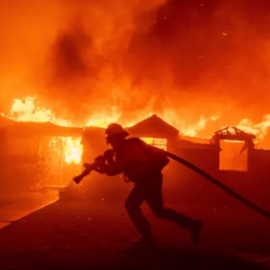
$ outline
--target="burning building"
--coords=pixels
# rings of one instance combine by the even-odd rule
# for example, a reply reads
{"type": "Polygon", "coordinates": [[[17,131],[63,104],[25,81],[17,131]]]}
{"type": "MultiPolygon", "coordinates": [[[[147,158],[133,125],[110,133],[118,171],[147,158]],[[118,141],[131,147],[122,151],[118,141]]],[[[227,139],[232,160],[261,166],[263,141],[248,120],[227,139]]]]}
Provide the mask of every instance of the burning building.
{"type": "MultiPolygon", "coordinates": [[[[38,108],[28,110],[21,107],[22,103],[16,102],[10,115],[3,115],[0,119],[0,132],[2,149],[1,156],[3,166],[2,170],[4,177],[11,185],[19,186],[31,184],[31,188],[37,188],[49,186],[65,186],[71,181],[72,177],[80,172],[84,162],[92,162],[95,157],[103,153],[108,147],[104,139],[106,123],[115,122],[117,118],[110,118],[106,119],[106,115],[100,118],[102,124],[95,126],[99,118],[95,117],[89,124],[84,127],[77,126],[65,120],[55,118],[51,111],[38,108]]],[[[229,127],[216,131],[212,137],[187,136],[195,133],[196,127],[188,132],[172,125],[162,118],[154,114],[134,124],[124,125],[131,136],[139,137],[146,142],[180,156],[221,180],[236,186],[241,182],[241,187],[254,186],[254,178],[260,178],[260,183],[269,184],[269,173],[268,169],[270,158],[269,150],[258,149],[255,133],[245,132],[236,127],[229,127]]],[[[177,178],[177,180],[167,180],[167,186],[173,189],[179,185],[189,185],[194,191],[200,184],[193,181],[199,176],[190,170],[172,162],[164,171],[166,178],[172,179],[177,178]]],[[[92,193],[97,193],[104,189],[108,191],[123,188],[121,182],[105,180],[99,181],[103,176],[94,175],[97,181],[93,180],[92,193]]],[[[2,184],[7,182],[3,180],[2,184]]]]}
{"type": "MultiPolygon", "coordinates": [[[[36,178],[36,182],[31,183],[35,186],[39,185],[43,186],[62,185],[66,184],[71,174],[76,172],[81,165],[82,147],[81,143],[82,128],[62,127],[51,123],[25,122],[18,122],[1,117],[1,125],[0,129],[1,139],[1,154],[2,164],[8,164],[1,168],[4,176],[10,172],[14,172],[19,168],[24,167],[25,170],[20,171],[17,175],[9,176],[9,182],[13,182],[11,178],[21,178],[25,174],[33,174],[32,178],[36,178]],[[46,170],[46,176],[42,179],[41,172],[45,173],[46,170]],[[37,169],[46,165],[46,169],[42,170],[37,169]]],[[[25,179],[25,185],[27,188],[27,179],[25,179]]]]}
{"type": "MultiPolygon", "coordinates": [[[[270,147],[268,132],[270,121],[268,108],[269,88],[267,76],[269,72],[268,49],[268,33],[264,28],[269,19],[263,11],[264,16],[246,16],[255,10],[264,10],[263,4],[249,1],[233,2],[208,0],[203,3],[196,1],[128,1],[72,1],[66,2],[58,0],[54,2],[40,1],[34,6],[27,0],[24,4],[6,3],[0,12],[2,41],[0,57],[1,64],[0,97],[1,111],[5,112],[5,116],[17,122],[48,122],[52,124],[23,124],[17,129],[11,126],[2,128],[1,136],[12,143],[1,143],[5,151],[22,150],[25,154],[49,152],[54,154],[55,166],[80,166],[81,159],[90,161],[97,151],[105,147],[101,138],[102,130],[108,123],[116,121],[129,128],[131,133],[159,147],[176,152],[209,172],[219,173],[220,169],[235,169],[236,162],[242,166],[242,174],[246,175],[245,171],[260,171],[267,166],[268,151],[255,149],[241,152],[241,157],[248,158],[248,165],[242,160],[230,163],[226,158],[225,152],[233,153],[231,144],[227,147],[227,142],[222,141],[220,145],[208,142],[215,130],[231,125],[255,135],[261,147],[270,147]],[[158,114],[170,127],[153,117],[140,123],[141,119],[147,119],[151,114],[158,114]],[[83,140],[84,152],[79,142],[83,126],[90,126],[84,131],[83,140]],[[36,96],[48,109],[36,105],[32,96],[36,96]],[[96,144],[84,139],[86,133],[92,134],[96,144]],[[14,98],[26,97],[24,100],[18,99],[12,104],[14,98]],[[20,140],[14,138],[22,132],[20,140]],[[51,133],[44,130],[56,130],[51,133]]],[[[54,184],[64,183],[60,172],[56,178],[54,184]]],[[[240,153],[243,145],[237,141],[234,145],[240,153]]]]}

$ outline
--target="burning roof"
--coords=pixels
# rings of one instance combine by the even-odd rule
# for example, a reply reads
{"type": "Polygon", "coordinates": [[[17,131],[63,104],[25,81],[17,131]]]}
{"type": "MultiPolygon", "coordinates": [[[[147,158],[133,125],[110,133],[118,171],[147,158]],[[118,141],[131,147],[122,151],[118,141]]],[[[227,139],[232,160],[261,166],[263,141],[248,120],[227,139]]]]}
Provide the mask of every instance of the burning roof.
{"type": "Polygon", "coordinates": [[[127,129],[129,133],[135,136],[142,137],[165,138],[177,138],[177,137],[179,133],[178,129],[177,129],[160,118],[156,115],[152,115],[152,116],[146,119],[127,129]]]}
{"type": "Polygon", "coordinates": [[[13,133],[18,135],[29,134],[34,134],[42,136],[50,136],[79,137],[82,135],[82,128],[78,127],[65,127],[61,126],[48,122],[19,122],[8,119],[2,116],[0,116],[0,129],[8,129],[9,133],[13,133]]]}
{"type": "MultiPolygon", "coordinates": [[[[142,113],[138,111],[135,116],[134,113],[126,113],[118,111],[114,107],[112,112],[104,112],[102,108],[92,115],[84,118],[89,120],[85,122],[77,122],[57,114],[50,108],[44,107],[36,97],[26,97],[23,99],[15,99],[8,113],[1,113],[0,126],[14,125],[15,122],[28,123],[15,125],[25,130],[28,128],[33,130],[40,125],[37,123],[47,123],[47,128],[40,124],[41,129],[47,134],[49,134],[48,130],[51,130],[51,134],[79,134],[84,126],[88,126],[104,128],[109,124],[113,122],[117,122],[128,128],[139,136],[144,128],[151,129],[150,135],[164,136],[177,136],[180,130],[181,138],[194,141],[201,143],[208,142],[212,135],[220,124],[218,116],[214,116],[208,119],[202,115],[198,122],[188,122],[189,113],[187,112],[183,115],[178,115],[176,111],[166,110],[157,117],[153,116],[149,118],[149,110],[142,113]],[[167,130],[163,135],[162,134],[163,130],[167,130]],[[48,122],[53,124],[49,126],[48,122]]],[[[269,147],[267,138],[270,125],[270,115],[266,115],[262,121],[258,123],[254,123],[250,120],[245,118],[234,126],[244,131],[255,135],[260,143],[261,147],[269,147]]]]}
{"type": "Polygon", "coordinates": [[[224,128],[215,132],[214,138],[221,140],[228,140],[247,141],[247,140],[251,141],[257,137],[253,134],[248,133],[243,131],[236,127],[233,127],[229,126],[229,127],[224,128]]]}

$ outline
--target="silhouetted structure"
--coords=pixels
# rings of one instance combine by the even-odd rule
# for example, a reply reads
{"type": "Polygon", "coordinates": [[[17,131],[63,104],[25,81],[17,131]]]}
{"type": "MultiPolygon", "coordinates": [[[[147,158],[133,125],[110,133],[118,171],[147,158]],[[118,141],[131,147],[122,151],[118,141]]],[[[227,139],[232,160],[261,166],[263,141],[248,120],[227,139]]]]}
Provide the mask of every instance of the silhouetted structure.
{"type": "MultiPolygon", "coordinates": [[[[181,132],[166,122],[156,115],[154,115],[127,129],[130,135],[146,139],[146,141],[174,153],[184,158],[210,173],[222,179],[228,179],[238,181],[237,179],[260,179],[260,181],[269,182],[270,172],[269,168],[270,156],[270,150],[256,149],[254,145],[255,136],[240,130],[234,127],[227,127],[216,132],[209,143],[197,143],[189,141],[181,136],[181,132]],[[221,171],[219,168],[221,152],[220,142],[225,141],[242,141],[244,145],[239,154],[243,153],[247,154],[247,171],[221,171]]],[[[82,162],[90,162],[98,155],[104,152],[107,146],[104,140],[105,132],[104,128],[93,127],[79,128],[58,126],[51,123],[16,122],[0,116],[0,141],[3,159],[8,157],[6,156],[16,153],[22,155],[37,155],[41,154],[41,150],[49,146],[48,144],[51,138],[56,137],[70,137],[81,138],[81,142],[83,146],[83,153],[82,162]]],[[[81,164],[77,165],[64,164],[64,168],[59,154],[55,154],[55,169],[59,171],[67,171],[65,176],[70,178],[74,175],[68,175],[71,170],[67,169],[73,167],[77,174],[81,167],[81,164]]],[[[177,169],[179,177],[195,177],[194,173],[182,166],[178,166],[177,169]]],[[[60,152],[64,150],[59,146],[60,152]]],[[[173,167],[173,164],[168,167],[173,167]]]]}
{"type": "Polygon", "coordinates": [[[177,141],[178,139],[179,134],[179,130],[174,127],[166,122],[156,115],[152,115],[152,116],[138,123],[131,127],[127,128],[127,129],[131,136],[139,137],[158,138],[162,138],[167,139],[170,141],[177,141]]]}
{"type": "MultiPolygon", "coordinates": [[[[80,140],[83,131],[82,128],[66,127],[56,125],[48,122],[44,123],[36,122],[19,122],[13,121],[4,117],[0,117],[0,126],[1,148],[2,152],[1,159],[5,160],[10,159],[15,163],[20,160],[16,165],[17,169],[20,166],[25,167],[25,164],[21,164],[23,160],[32,159],[33,161],[39,159],[36,157],[44,157],[42,162],[47,163],[50,170],[50,177],[44,185],[61,185],[66,184],[66,182],[70,176],[69,175],[74,173],[80,168],[81,164],[67,164],[64,160],[65,150],[63,140],[65,138],[76,138],[80,140]]],[[[2,170],[10,170],[10,168],[2,168],[2,170]]],[[[30,170],[30,168],[25,168],[25,170],[30,170]]],[[[41,164],[37,164],[34,166],[38,166],[41,164]]],[[[13,182],[13,179],[8,180],[13,182]]]]}

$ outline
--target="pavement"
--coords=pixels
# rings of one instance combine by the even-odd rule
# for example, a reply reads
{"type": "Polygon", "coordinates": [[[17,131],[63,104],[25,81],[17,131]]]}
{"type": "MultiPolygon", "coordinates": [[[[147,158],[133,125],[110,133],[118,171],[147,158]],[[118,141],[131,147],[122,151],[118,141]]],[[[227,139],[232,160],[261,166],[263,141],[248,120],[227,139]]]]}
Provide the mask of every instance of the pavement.
{"type": "Polygon", "coordinates": [[[164,269],[260,269],[269,267],[270,247],[270,222],[247,208],[237,205],[227,208],[219,207],[180,205],[167,205],[192,217],[204,220],[204,225],[201,243],[197,246],[192,246],[190,234],[176,225],[165,221],[156,219],[149,210],[147,206],[143,206],[143,210],[153,225],[153,232],[157,239],[158,248],[143,250],[134,249],[128,241],[139,236],[129,219],[122,204],[105,198],[101,200],[77,201],[71,202],[58,201],[23,218],[0,230],[0,269],[26,270],[49,269],[164,269]]]}
{"type": "Polygon", "coordinates": [[[58,200],[58,192],[49,190],[47,191],[42,191],[29,193],[22,195],[18,196],[12,200],[0,207],[0,229],[1,229],[26,216],[58,200]]]}

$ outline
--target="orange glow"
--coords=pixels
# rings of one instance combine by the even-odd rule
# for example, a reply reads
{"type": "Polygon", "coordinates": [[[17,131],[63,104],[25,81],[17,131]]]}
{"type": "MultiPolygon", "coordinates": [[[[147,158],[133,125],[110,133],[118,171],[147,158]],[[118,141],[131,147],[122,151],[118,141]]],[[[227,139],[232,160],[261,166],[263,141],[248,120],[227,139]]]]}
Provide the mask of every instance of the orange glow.
{"type": "MultiPolygon", "coordinates": [[[[115,109],[110,113],[104,113],[96,114],[89,119],[86,125],[89,126],[105,127],[109,124],[114,122],[118,122],[126,127],[130,127],[147,118],[153,115],[155,113],[150,113],[146,111],[138,113],[132,120],[128,119],[124,117],[122,119],[123,114],[115,109]],[[118,120],[121,119],[121,121],[118,120]]],[[[208,119],[203,116],[201,116],[199,120],[193,124],[189,124],[184,121],[176,114],[169,110],[165,112],[157,114],[159,117],[171,125],[177,128],[183,136],[196,137],[200,131],[204,130],[207,122],[214,121],[210,118],[215,118],[215,116],[212,116],[208,119]]]]}
{"type": "MultiPolygon", "coordinates": [[[[16,121],[35,122],[50,122],[62,126],[79,126],[90,125],[100,127],[104,127],[113,122],[117,122],[128,128],[129,127],[141,121],[155,113],[154,111],[140,111],[131,121],[129,117],[125,117],[125,113],[115,106],[111,108],[111,110],[106,112],[101,110],[97,113],[91,115],[86,123],[77,122],[73,122],[67,119],[56,117],[55,113],[52,110],[40,105],[35,97],[28,96],[23,99],[15,99],[13,104],[8,114],[0,114],[3,116],[16,121]]],[[[207,128],[207,124],[213,123],[219,120],[219,114],[213,115],[208,118],[202,115],[199,120],[194,123],[190,123],[187,119],[186,121],[175,112],[170,109],[158,114],[159,117],[179,130],[181,136],[185,136],[191,138],[210,138],[218,128],[214,125],[211,129],[207,128]],[[200,136],[201,132],[206,136],[200,136]]],[[[251,120],[245,119],[241,120],[236,127],[246,132],[256,135],[259,142],[263,141],[267,135],[270,125],[270,113],[264,117],[263,121],[254,124],[251,120]]],[[[73,141],[67,141],[70,150],[69,151],[71,156],[78,154],[80,152],[78,144],[73,141]]],[[[76,163],[80,162],[78,158],[68,158],[67,161],[72,160],[76,163]]]]}
{"type": "MultiPolygon", "coordinates": [[[[39,105],[37,99],[33,97],[28,96],[23,99],[15,99],[11,108],[10,112],[7,114],[1,114],[1,115],[13,120],[17,121],[30,122],[50,122],[62,126],[88,126],[105,127],[113,122],[118,122],[122,115],[122,113],[117,107],[112,107],[110,112],[102,112],[94,114],[90,117],[86,123],[75,123],[68,120],[67,119],[57,118],[51,109],[45,108],[39,105]]],[[[187,124],[181,119],[178,118],[180,116],[169,110],[165,112],[157,115],[167,122],[172,125],[179,129],[182,135],[186,136],[195,137],[198,133],[200,131],[204,129],[207,122],[212,120],[201,116],[197,122],[193,124],[187,124]]],[[[130,127],[154,114],[155,113],[145,111],[138,114],[131,121],[125,118],[120,121],[122,125],[126,127],[130,127]]],[[[215,118],[215,116],[210,117],[215,118]]]]}
{"type": "Polygon", "coordinates": [[[263,13],[264,5],[259,1],[245,1],[245,9],[240,5],[228,4],[228,1],[213,5],[195,4],[191,1],[143,0],[126,1],[122,0],[108,1],[50,1],[46,0],[34,1],[12,1],[2,1],[0,12],[1,49],[0,54],[0,105],[6,116],[16,121],[29,121],[50,122],[64,126],[80,126],[89,125],[103,127],[112,122],[118,122],[128,128],[152,114],[156,114],[170,124],[178,128],[182,136],[198,137],[211,137],[215,131],[224,126],[233,125],[255,134],[261,142],[267,143],[267,134],[269,127],[269,79],[270,37],[261,25],[268,25],[270,18],[263,13]],[[7,114],[9,101],[26,95],[25,101],[16,99],[9,114],[7,114]],[[36,102],[41,98],[49,105],[45,109],[36,102]],[[254,119],[267,115],[263,122],[254,119]],[[263,20],[260,13],[266,16],[263,20]]]}
{"type": "Polygon", "coordinates": [[[196,123],[187,127],[186,128],[181,130],[181,133],[185,136],[196,137],[197,133],[205,128],[206,123],[208,120],[202,116],[201,116],[200,120],[196,123]]]}
{"type": "Polygon", "coordinates": [[[143,140],[146,143],[150,145],[152,145],[156,147],[164,150],[167,151],[167,139],[163,138],[151,138],[143,137],[139,139],[143,140]]]}
{"type": "Polygon", "coordinates": [[[148,144],[153,144],[153,138],[148,138],[144,137],[146,138],[143,137],[139,139],[141,139],[141,140],[148,144]]]}
{"type": "Polygon", "coordinates": [[[112,112],[107,114],[103,113],[97,113],[93,115],[92,116],[87,122],[86,125],[87,126],[106,127],[111,123],[117,122],[121,115],[118,111],[117,113],[117,109],[118,108],[114,107],[112,108],[112,112]]]}
{"type": "Polygon", "coordinates": [[[66,138],[68,137],[64,138],[64,152],[65,162],[69,164],[80,164],[82,159],[82,156],[83,148],[80,142],[81,142],[81,138],[66,138]]]}
{"type": "Polygon", "coordinates": [[[64,161],[68,164],[80,164],[82,159],[83,147],[80,143],[81,142],[81,138],[67,137],[53,137],[49,143],[49,146],[52,151],[56,152],[60,155],[63,154],[64,161]]]}
{"type": "Polygon", "coordinates": [[[245,141],[235,140],[221,140],[228,143],[241,143],[241,144],[245,141]]]}
{"type": "Polygon", "coordinates": [[[246,119],[243,119],[239,124],[237,127],[248,133],[249,133],[253,134],[257,136],[259,140],[263,140],[267,134],[268,131],[270,126],[270,114],[268,114],[264,116],[264,120],[262,122],[255,124],[250,120],[246,119]]]}
{"type": "Polygon", "coordinates": [[[245,143],[244,141],[240,142],[241,141],[231,141],[221,140],[220,142],[220,146],[222,150],[219,153],[220,158],[219,169],[222,170],[244,171],[247,171],[248,167],[247,156],[247,151],[242,151],[243,147],[244,147],[245,143]]]}
{"type": "Polygon", "coordinates": [[[71,125],[70,121],[57,118],[55,116],[51,110],[50,109],[46,109],[37,105],[36,97],[32,97],[28,96],[23,99],[15,99],[10,111],[8,115],[6,115],[2,113],[1,115],[6,117],[12,120],[24,122],[49,122],[62,126],[69,126],[71,125]]]}

